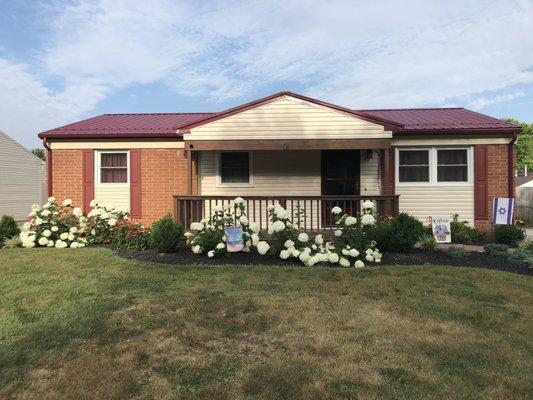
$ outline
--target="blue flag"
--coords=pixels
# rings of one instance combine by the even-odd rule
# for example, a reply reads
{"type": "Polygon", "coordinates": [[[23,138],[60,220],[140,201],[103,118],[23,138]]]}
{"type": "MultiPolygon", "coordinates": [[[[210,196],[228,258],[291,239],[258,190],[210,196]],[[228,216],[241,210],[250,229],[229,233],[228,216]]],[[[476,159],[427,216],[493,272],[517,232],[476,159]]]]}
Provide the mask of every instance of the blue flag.
{"type": "Polygon", "coordinates": [[[493,200],[493,213],[492,222],[495,226],[496,224],[503,225],[513,225],[514,198],[499,198],[495,197],[493,200]]]}

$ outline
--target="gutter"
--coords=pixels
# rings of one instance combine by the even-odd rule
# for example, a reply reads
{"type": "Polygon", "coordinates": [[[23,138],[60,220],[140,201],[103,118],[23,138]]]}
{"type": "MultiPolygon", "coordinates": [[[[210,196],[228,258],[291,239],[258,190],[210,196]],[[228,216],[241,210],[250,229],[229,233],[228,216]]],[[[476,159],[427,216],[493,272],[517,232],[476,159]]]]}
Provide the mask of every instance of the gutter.
{"type": "Polygon", "coordinates": [[[43,145],[45,148],[47,153],[46,154],[47,179],[47,185],[48,197],[52,197],[52,187],[53,189],[52,180],[52,150],[48,143],[47,138],[43,139],[43,145]]]}
{"type": "Polygon", "coordinates": [[[515,158],[514,145],[517,140],[517,134],[515,133],[512,138],[508,145],[508,198],[515,198],[515,170],[514,165],[515,167],[515,158]]]}

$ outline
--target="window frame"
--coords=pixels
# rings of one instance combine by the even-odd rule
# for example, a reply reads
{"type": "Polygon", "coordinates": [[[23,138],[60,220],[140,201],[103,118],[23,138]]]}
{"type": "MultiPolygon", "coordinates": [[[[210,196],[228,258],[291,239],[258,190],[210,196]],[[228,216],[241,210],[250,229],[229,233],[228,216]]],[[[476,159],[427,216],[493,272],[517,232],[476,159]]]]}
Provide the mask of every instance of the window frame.
{"type": "MultiPolygon", "coordinates": [[[[433,155],[431,149],[432,148],[403,148],[401,149],[397,149],[396,154],[396,161],[397,159],[395,170],[396,168],[396,177],[397,183],[401,183],[402,185],[407,184],[415,186],[420,185],[426,185],[431,183],[432,179],[432,159],[433,155]],[[399,181],[400,161],[400,151],[419,151],[417,152],[426,151],[428,154],[428,181],[409,181],[401,182],[399,181]]],[[[418,165],[421,166],[423,165],[418,165]]]]}
{"type": "Polygon", "coordinates": [[[216,153],[216,157],[217,183],[217,187],[253,187],[253,151],[229,150],[221,150],[216,153]],[[223,153],[248,153],[248,160],[249,178],[248,182],[222,182],[221,171],[221,163],[222,159],[221,154],[223,153]]]}
{"type": "Polygon", "coordinates": [[[395,178],[396,186],[402,187],[417,186],[473,186],[473,172],[474,168],[473,161],[473,146],[424,146],[422,147],[396,147],[395,156],[395,178]],[[399,155],[400,151],[409,151],[424,150],[429,150],[429,182],[399,182],[399,155]],[[467,150],[467,181],[446,181],[438,182],[438,150],[467,150]]]}
{"type": "Polygon", "coordinates": [[[95,173],[95,185],[102,187],[128,187],[130,183],[130,154],[129,150],[99,150],[96,152],[95,173]],[[101,182],[101,164],[102,154],[116,154],[118,153],[126,153],[126,158],[127,162],[126,166],[127,172],[126,174],[127,180],[126,182],[117,183],[113,182],[101,182]]]}

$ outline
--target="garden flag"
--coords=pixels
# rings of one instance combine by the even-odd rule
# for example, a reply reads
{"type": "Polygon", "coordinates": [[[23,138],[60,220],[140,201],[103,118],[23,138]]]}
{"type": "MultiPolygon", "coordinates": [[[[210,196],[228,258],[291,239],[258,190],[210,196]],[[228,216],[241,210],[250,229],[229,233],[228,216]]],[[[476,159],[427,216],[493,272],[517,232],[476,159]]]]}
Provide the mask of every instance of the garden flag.
{"type": "Polygon", "coordinates": [[[514,198],[499,198],[495,197],[493,200],[493,215],[492,222],[495,226],[496,224],[503,225],[513,225],[513,220],[514,198]]]}
{"type": "Polygon", "coordinates": [[[244,247],[243,236],[242,226],[238,226],[224,227],[225,234],[227,238],[226,240],[227,252],[237,252],[242,251],[244,247]]]}

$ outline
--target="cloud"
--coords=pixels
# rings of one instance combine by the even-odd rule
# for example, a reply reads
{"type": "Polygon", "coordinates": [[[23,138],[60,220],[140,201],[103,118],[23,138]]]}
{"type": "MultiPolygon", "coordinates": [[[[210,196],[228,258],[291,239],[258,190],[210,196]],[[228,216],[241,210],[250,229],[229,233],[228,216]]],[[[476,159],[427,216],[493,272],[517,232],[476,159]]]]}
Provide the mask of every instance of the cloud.
{"type": "Polygon", "coordinates": [[[60,3],[47,11],[50,24],[32,66],[39,74],[30,74],[24,64],[18,64],[20,84],[26,91],[31,82],[53,111],[41,110],[31,126],[51,126],[63,112],[66,119],[89,112],[101,98],[132,85],[159,83],[184,96],[193,96],[212,104],[209,109],[216,108],[217,103],[236,103],[272,93],[274,87],[299,88],[305,94],[355,108],[433,106],[460,102],[480,109],[490,103],[513,100],[508,89],[533,83],[533,30],[531,23],[532,1],[464,1],[430,2],[419,0],[404,1],[360,2],[333,0],[326,2],[286,0],[268,1],[199,2],[191,1],[152,0],[148,2],[120,0],[92,0],[60,3]],[[49,80],[60,82],[63,88],[59,93],[47,90],[49,80]]]}
{"type": "Polygon", "coordinates": [[[71,122],[88,110],[92,109],[98,102],[104,98],[107,92],[106,88],[91,82],[70,85],[62,91],[54,92],[47,88],[39,77],[31,73],[29,65],[0,58],[0,119],[0,129],[29,147],[37,146],[39,142],[36,137],[36,132],[71,122]]]}

